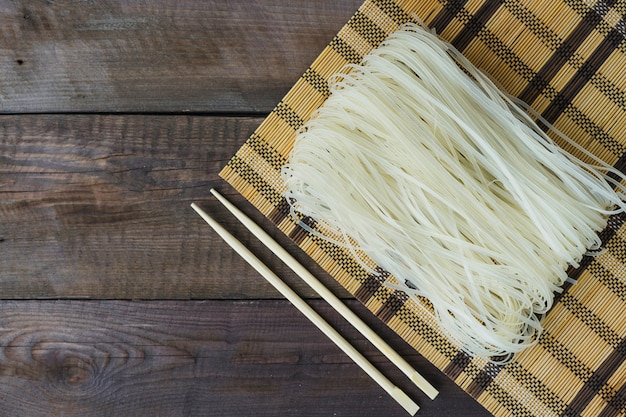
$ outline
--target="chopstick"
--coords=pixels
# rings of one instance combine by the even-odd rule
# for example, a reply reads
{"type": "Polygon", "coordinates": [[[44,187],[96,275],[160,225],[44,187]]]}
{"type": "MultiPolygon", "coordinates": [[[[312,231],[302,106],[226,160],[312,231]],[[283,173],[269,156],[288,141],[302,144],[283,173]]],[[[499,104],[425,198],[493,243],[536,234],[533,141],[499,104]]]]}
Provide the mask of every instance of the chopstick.
{"type": "Polygon", "coordinates": [[[222,238],[228,244],[245,260],[270,283],[344,352],[387,392],[400,405],[412,416],[419,410],[419,406],[412,400],[399,388],[394,385],[316,312],[286,284],[264,264],[247,248],[216,221],[194,203],[191,206],[222,238]]]}
{"type": "Polygon", "coordinates": [[[349,322],[381,352],[406,375],[409,379],[431,399],[436,398],[438,391],[433,386],[394,350],[376,333],[301,264],[288,252],[251,219],[214,189],[210,189],[211,193],[254,235],[327,302],[345,319],[349,322]]]}

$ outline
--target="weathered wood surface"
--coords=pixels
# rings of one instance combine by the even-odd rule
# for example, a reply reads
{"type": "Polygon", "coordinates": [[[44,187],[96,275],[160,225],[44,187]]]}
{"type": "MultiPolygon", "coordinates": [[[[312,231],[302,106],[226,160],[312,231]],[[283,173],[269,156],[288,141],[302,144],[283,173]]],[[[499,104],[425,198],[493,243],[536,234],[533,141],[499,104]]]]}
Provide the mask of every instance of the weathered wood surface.
{"type": "Polygon", "coordinates": [[[204,1],[4,1],[0,0],[0,143],[0,300],[0,416],[226,416],[405,415],[404,411],[226,246],[188,206],[194,200],[211,212],[305,298],[317,297],[209,197],[209,188],[215,186],[262,225],[351,306],[441,390],[437,400],[429,401],[318,299],[311,302],[393,380],[421,403],[421,416],[485,416],[489,414],[362,307],[216,176],[221,168],[356,9],[362,0],[301,2],[259,0],[232,2],[204,1]]]}
{"type": "Polygon", "coordinates": [[[293,2],[289,0],[269,1],[127,1],[5,1],[0,1],[0,112],[69,112],[86,111],[127,112],[269,112],[363,1],[358,0],[338,1],[293,2]]]}
{"type": "MultiPolygon", "coordinates": [[[[0,304],[0,415],[7,416],[123,417],[150,416],[308,416],[407,416],[397,404],[287,302],[276,301],[205,301],[169,302],[69,301],[23,302],[7,301],[0,304]]],[[[422,406],[418,416],[470,416],[485,413],[478,404],[463,402],[465,395],[459,388],[444,390],[444,398],[432,402],[408,383],[402,374],[391,366],[348,326],[339,322],[336,327],[393,381],[408,391],[422,406]]],[[[389,331],[380,329],[392,345],[421,370],[435,385],[445,384],[443,376],[389,331]]],[[[314,302],[313,307],[325,316],[333,316],[324,302],[314,302]]],[[[365,310],[353,301],[349,305],[361,313],[365,310]]]]}
{"type": "MultiPolygon", "coordinates": [[[[0,224],[0,293],[3,298],[82,298],[165,299],[269,298],[280,295],[221,241],[189,206],[194,201],[215,214],[281,276],[289,275],[288,269],[244,230],[210,195],[210,188],[215,187],[222,191],[284,244],[291,242],[267,222],[240,195],[218,178],[218,172],[261,121],[261,117],[233,117],[142,115],[55,115],[0,116],[0,210],[3,220],[0,224]]],[[[305,285],[298,285],[304,296],[315,295],[305,285]]],[[[300,259],[313,269],[314,263],[301,252],[300,259]]],[[[300,252],[294,244],[291,251],[300,252]]]]}

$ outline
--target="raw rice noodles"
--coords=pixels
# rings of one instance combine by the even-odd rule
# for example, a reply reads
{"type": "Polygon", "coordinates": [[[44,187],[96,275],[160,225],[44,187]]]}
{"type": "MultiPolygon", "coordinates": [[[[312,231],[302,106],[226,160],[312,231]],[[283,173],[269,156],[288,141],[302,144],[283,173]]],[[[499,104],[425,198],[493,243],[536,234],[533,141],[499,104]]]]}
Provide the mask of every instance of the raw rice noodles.
{"type": "MultiPolygon", "coordinates": [[[[413,298],[424,297],[429,300],[442,331],[464,351],[491,360],[505,360],[536,341],[542,329],[540,318],[551,307],[555,295],[567,279],[567,266],[577,266],[584,254],[601,246],[597,233],[606,226],[608,216],[624,210],[623,187],[606,174],[623,175],[591,155],[585,154],[594,164],[585,163],[561,149],[536,125],[525,106],[504,94],[455,49],[420,24],[407,23],[364,58],[362,65],[351,65],[330,80],[331,95],[297,134],[290,160],[281,172],[287,188],[286,195],[294,216],[308,216],[335,235],[334,243],[361,251],[397,279],[397,287],[413,298]]],[[[314,228],[309,231],[330,239],[314,228]]]]}

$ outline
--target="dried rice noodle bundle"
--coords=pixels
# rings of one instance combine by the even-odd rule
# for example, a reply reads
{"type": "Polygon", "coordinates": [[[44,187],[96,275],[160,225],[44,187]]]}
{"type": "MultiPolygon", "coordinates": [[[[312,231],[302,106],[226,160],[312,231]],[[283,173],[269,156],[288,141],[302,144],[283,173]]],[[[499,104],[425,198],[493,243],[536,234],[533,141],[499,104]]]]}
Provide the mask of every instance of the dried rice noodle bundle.
{"type": "Polygon", "coordinates": [[[540,316],[552,306],[554,295],[567,280],[566,267],[577,266],[585,252],[601,245],[597,232],[606,227],[608,215],[624,211],[623,187],[607,175],[625,176],[588,153],[594,164],[583,163],[556,145],[525,112],[524,106],[508,97],[451,46],[421,26],[409,22],[364,58],[362,65],[353,65],[331,80],[331,96],[298,133],[290,159],[282,173],[293,214],[309,216],[340,237],[335,243],[360,250],[400,281],[398,287],[414,298],[422,296],[430,301],[441,329],[466,352],[486,358],[508,357],[535,342],[541,331],[540,316]]]}

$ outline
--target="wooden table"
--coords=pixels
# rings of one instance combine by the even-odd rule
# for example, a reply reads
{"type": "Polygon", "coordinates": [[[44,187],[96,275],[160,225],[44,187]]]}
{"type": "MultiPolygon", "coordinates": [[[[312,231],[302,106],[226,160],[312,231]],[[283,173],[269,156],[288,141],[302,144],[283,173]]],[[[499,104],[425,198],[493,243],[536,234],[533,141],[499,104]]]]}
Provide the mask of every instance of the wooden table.
{"type": "Polygon", "coordinates": [[[358,7],[361,0],[300,2],[284,0],[235,1],[4,1],[0,1],[0,293],[0,416],[405,416],[405,412],[213,233],[188,206],[195,201],[219,219],[344,334],[393,381],[420,403],[420,416],[486,416],[487,412],[393,333],[335,283],[217,176],[218,172],[358,7]],[[442,392],[431,402],[271,254],[244,231],[208,193],[214,186],[261,224],[330,287],[442,392]]]}

